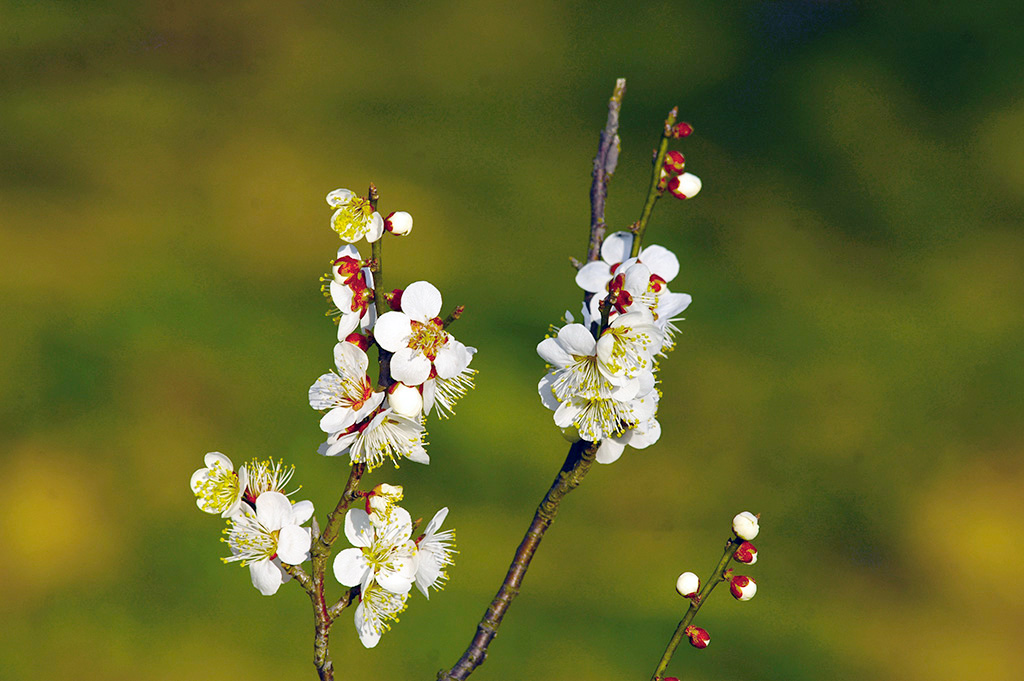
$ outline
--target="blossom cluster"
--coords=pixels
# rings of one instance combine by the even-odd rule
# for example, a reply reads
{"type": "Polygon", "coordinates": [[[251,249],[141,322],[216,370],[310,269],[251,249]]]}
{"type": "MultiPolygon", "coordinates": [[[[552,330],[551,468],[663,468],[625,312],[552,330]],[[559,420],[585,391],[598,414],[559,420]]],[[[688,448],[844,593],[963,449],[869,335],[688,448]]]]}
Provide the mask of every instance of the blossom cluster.
{"type": "Polygon", "coordinates": [[[338,322],[334,361],[337,370],[322,374],[309,389],[309,404],[324,413],[319,426],[328,436],[318,451],[325,456],[348,455],[352,464],[364,463],[371,470],[389,460],[397,467],[402,459],[429,464],[424,441],[426,416],[431,413],[443,418],[450,415],[456,402],[472,387],[475,370],[469,367],[476,349],[459,342],[447,330],[447,322],[441,318],[442,296],[433,284],[421,280],[379,296],[374,289],[374,261],[363,259],[354,243],[362,238],[373,244],[386,232],[403,236],[412,230],[412,217],[406,212],[391,213],[385,220],[376,212],[374,202],[341,188],[327,195],[328,204],[336,209],[330,224],[347,243],[340,248],[328,274],[321,278],[323,295],[332,302],[328,314],[338,322]],[[390,374],[372,382],[368,372],[371,343],[388,359],[390,374]],[[388,310],[377,310],[378,301],[386,301],[388,310]]]}
{"type": "Polygon", "coordinates": [[[634,234],[619,232],[607,236],[601,247],[601,260],[588,263],[577,272],[576,283],[587,295],[582,311],[582,323],[575,323],[571,313],[566,313],[567,324],[537,346],[538,354],[550,365],[538,388],[543,404],[554,412],[554,422],[572,438],[601,443],[595,459],[602,464],[618,460],[627,445],[640,450],[659,440],[661,428],[656,418],[660,392],[656,387],[657,358],[674,349],[677,317],[692,302],[689,294],[672,292],[668,285],[679,273],[678,258],[665,247],[654,245],[639,250],[637,257],[631,255],[634,234]]]}
{"type": "Polygon", "coordinates": [[[438,511],[418,538],[412,539],[414,524],[408,511],[397,504],[404,494],[401,487],[381,483],[366,498],[365,509],[351,509],[346,513],[344,528],[347,539],[354,546],[338,553],[333,564],[334,577],[344,586],[359,587],[361,600],[355,611],[355,625],[362,643],[367,649],[376,646],[383,634],[404,610],[413,585],[428,599],[430,589],[441,589],[447,579],[446,567],[452,564],[454,550],[454,530],[439,530],[449,511],[446,507],[438,511]]]}
{"type": "Polygon", "coordinates": [[[249,568],[253,586],[264,595],[274,595],[283,583],[291,579],[282,564],[296,565],[308,560],[311,543],[310,528],[301,526],[312,517],[314,507],[310,501],[291,502],[285,488],[294,473],[294,467],[286,467],[280,462],[254,460],[237,468],[228,457],[218,452],[209,452],[204,459],[205,467],[194,472],[190,482],[199,508],[208,513],[221,515],[229,521],[223,540],[228,544],[232,555],[221,559],[225,562],[237,562],[249,568]]]}

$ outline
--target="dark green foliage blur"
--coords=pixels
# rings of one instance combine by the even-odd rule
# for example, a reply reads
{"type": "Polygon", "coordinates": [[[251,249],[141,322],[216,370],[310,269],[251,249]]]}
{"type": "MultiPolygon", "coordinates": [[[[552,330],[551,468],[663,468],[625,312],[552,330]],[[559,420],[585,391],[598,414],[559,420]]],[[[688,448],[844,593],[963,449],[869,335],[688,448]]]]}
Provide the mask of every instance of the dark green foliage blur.
{"type": "Polygon", "coordinates": [[[334,188],[380,187],[382,211],[407,210],[416,218],[412,235],[385,243],[388,288],[427,278],[467,312],[452,331],[477,349],[478,385],[451,420],[429,423],[431,465],[378,470],[370,480],[402,484],[414,518],[448,505],[460,552],[447,589],[427,601],[418,595],[375,651],[361,648],[347,612],[332,633],[338,678],[429,679],[462,654],[567,446],[535,393],[544,369],[534,347],[580,296],[567,259],[585,254],[591,162],[615,77],[627,77],[620,163],[609,194],[608,222],[619,230],[638,217],[662,120],[673,104],[697,132],[677,145],[705,187],[693,201],[663,200],[656,209],[648,240],[675,250],[683,268],[671,288],[693,294],[677,350],[662,365],[661,442],[594,471],[566,501],[477,679],[647,679],[686,605],[672,590],[679,571],[708,572],[717,560],[733,514],[746,509],[762,514],[757,598],[741,605],[719,590],[697,621],[713,636],[708,650],[681,649],[668,671],[687,680],[1017,680],[1024,658],[1017,644],[1024,620],[1017,532],[1024,512],[1024,234],[1024,52],[1018,3],[783,1],[416,3],[0,2],[0,505],[0,679],[311,679],[311,616],[306,596],[292,583],[269,599],[252,589],[246,569],[219,563],[221,519],[197,511],[187,483],[206,451],[286,459],[323,520],[347,475],[346,462],[317,456],[321,435],[305,391],[331,365],[334,334],[317,287],[338,244],[323,197],[334,188]]]}

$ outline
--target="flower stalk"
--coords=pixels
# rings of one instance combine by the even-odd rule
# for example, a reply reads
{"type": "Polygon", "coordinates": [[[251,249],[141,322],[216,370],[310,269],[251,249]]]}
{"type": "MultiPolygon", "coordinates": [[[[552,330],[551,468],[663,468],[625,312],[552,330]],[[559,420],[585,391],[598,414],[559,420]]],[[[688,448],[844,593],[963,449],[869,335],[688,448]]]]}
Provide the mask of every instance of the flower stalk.
{"type": "Polygon", "coordinates": [[[645,232],[656,201],[662,196],[663,192],[661,188],[661,175],[668,149],[669,141],[675,137],[673,130],[678,114],[678,108],[674,107],[669,113],[665,121],[662,138],[654,160],[651,183],[639,220],[632,229],[635,235],[632,246],[631,257],[638,257],[645,232]]]}
{"type": "Polygon", "coordinates": [[[687,630],[699,610],[715,588],[719,584],[727,580],[726,572],[728,564],[743,541],[743,540],[733,536],[726,544],[723,554],[718,564],[696,596],[691,599],[691,605],[678,625],[663,654],[652,676],[652,681],[662,681],[666,668],[679,645],[687,635],[687,630]]]}

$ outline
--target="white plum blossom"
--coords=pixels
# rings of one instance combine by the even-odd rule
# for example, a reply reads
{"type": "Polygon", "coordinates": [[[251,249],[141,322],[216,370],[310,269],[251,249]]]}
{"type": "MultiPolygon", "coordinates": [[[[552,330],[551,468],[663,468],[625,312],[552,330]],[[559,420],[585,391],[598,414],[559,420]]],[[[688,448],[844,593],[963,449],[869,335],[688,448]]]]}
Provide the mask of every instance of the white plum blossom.
{"type": "Polygon", "coordinates": [[[401,295],[400,311],[389,311],[379,317],[374,328],[374,338],[381,347],[393,353],[390,366],[392,378],[409,386],[421,385],[430,378],[454,378],[467,368],[475,350],[468,348],[453,337],[444,329],[443,322],[438,316],[442,303],[441,293],[427,281],[418,281],[409,285],[401,295]]]}
{"type": "Polygon", "coordinates": [[[405,610],[407,600],[409,596],[408,592],[400,594],[389,591],[378,584],[373,584],[368,588],[360,593],[360,601],[355,609],[354,618],[355,626],[362,644],[367,648],[372,648],[376,646],[384,632],[390,629],[390,621],[398,621],[398,615],[405,610]]]}
{"type": "Polygon", "coordinates": [[[660,350],[663,354],[674,347],[674,336],[679,330],[673,323],[678,320],[676,316],[687,308],[692,300],[689,294],[671,292],[664,281],[656,275],[643,263],[634,263],[613,279],[609,286],[619,303],[618,312],[626,313],[636,310],[646,310],[650,312],[656,326],[664,335],[660,350]]]}
{"type": "Polygon", "coordinates": [[[250,502],[254,502],[261,495],[266,492],[279,492],[289,497],[296,490],[286,493],[285,488],[295,473],[295,466],[285,466],[282,460],[275,461],[271,460],[259,460],[253,459],[246,467],[249,479],[246,499],[250,502]]]}
{"type": "Polygon", "coordinates": [[[333,570],[336,578],[344,586],[360,586],[364,594],[373,582],[392,592],[402,594],[409,592],[416,577],[417,567],[417,544],[411,540],[412,522],[408,511],[395,505],[387,516],[369,514],[361,509],[350,509],[345,516],[345,535],[355,548],[346,549],[338,553],[333,564],[333,570]]]}
{"type": "Polygon", "coordinates": [[[326,456],[337,456],[348,453],[352,463],[364,463],[372,470],[389,459],[397,468],[402,457],[417,463],[429,464],[429,456],[426,452],[423,440],[424,428],[421,422],[404,417],[387,408],[378,412],[368,419],[350,426],[346,429],[332,434],[318,448],[319,453],[326,456]]]}
{"type": "Polygon", "coordinates": [[[367,371],[369,361],[365,352],[353,343],[340,342],[335,345],[334,356],[338,373],[330,372],[319,377],[309,390],[309,403],[316,410],[330,410],[320,420],[320,428],[327,433],[335,433],[345,430],[354,424],[364,420],[380,405],[384,398],[384,392],[374,392],[367,371]]]}
{"type": "Polygon", "coordinates": [[[221,559],[226,563],[236,561],[249,567],[253,585],[264,595],[273,595],[289,577],[279,563],[298,564],[308,559],[311,540],[309,528],[299,527],[312,516],[314,510],[312,502],[304,501],[292,504],[285,495],[278,492],[265,492],[256,499],[254,512],[249,510],[232,518],[224,540],[230,547],[233,555],[221,559]]]}
{"type": "Polygon", "coordinates": [[[417,542],[419,549],[415,579],[416,586],[423,595],[429,599],[429,588],[441,590],[448,578],[446,567],[453,564],[452,555],[455,551],[454,546],[455,530],[438,531],[448,513],[448,508],[446,507],[438,511],[428,524],[423,535],[417,542]]]}
{"type": "Polygon", "coordinates": [[[677,579],[675,589],[682,596],[688,598],[696,594],[700,588],[700,579],[694,572],[683,572],[677,579]]]}
{"type": "Polygon", "coordinates": [[[227,518],[242,512],[243,499],[248,483],[248,471],[243,464],[236,473],[231,459],[219,452],[209,452],[204,457],[205,467],[197,470],[191,477],[190,486],[196,497],[197,506],[206,513],[220,513],[222,517],[227,518]]]}
{"type": "Polygon", "coordinates": [[[384,229],[384,221],[368,199],[359,196],[347,189],[336,189],[328,194],[326,198],[328,204],[335,209],[331,219],[331,226],[343,240],[349,243],[354,243],[365,237],[368,242],[374,242],[382,236],[384,229]]]}
{"type": "Polygon", "coordinates": [[[596,342],[597,357],[608,374],[632,378],[637,376],[639,372],[653,370],[653,353],[662,347],[662,333],[655,325],[650,311],[642,309],[617,316],[596,342]]]}
{"type": "Polygon", "coordinates": [[[623,430],[602,440],[595,457],[596,462],[604,464],[611,463],[619,459],[626,446],[636,449],[642,449],[657,442],[661,434],[661,426],[655,417],[660,396],[657,390],[645,380],[641,388],[643,393],[629,402],[630,416],[634,421],[623,422],[623,430]]]}

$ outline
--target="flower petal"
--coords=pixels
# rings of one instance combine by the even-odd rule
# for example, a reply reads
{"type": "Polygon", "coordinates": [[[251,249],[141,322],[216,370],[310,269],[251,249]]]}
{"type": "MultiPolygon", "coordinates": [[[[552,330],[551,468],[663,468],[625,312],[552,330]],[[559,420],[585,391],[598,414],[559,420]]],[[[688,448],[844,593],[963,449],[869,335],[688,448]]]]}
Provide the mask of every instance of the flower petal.
{"type": "Polygon", "coordinates": [[[597,293],[606,291],[607,284],[613,278],[608,263],[601,261],[596,261],[585,264],[577,273],[575,279],[575,283],[582,289],[589,292],[597,293]]]}
{"type": "Polygon", "coordinates": [[[336,407],[332,409],[320,419],[319,425],[322,431],[326,433],[335,433],[346,429],[354,423],[356,419],[356,414],[349,407],[336,407]]]}
{"type": "Polygon", "coordinates": [[[304,528],[294,525],[287,525],[280,530],[277,551],[278,557],[285,563],[295,565],[306,561],[309,557],[308,553],[311,546],[311,536],[308,528],[304,528]]]}
{"type": "Polygon", "coordinates": [[[264,558],[250,563],[248,565],[253,586],[262,594],[267,596],[275,594],[278,590],[283,582],[283,574],[281,569],[268,558],[264,558]]]}
{"type": "Polygon", "coordinates": [[[640,256],[639,260],[647,266],[653,274],[655,274],[668,282],[672,281],[677,275],[679,271],[679,264],[677,256],[667,249],[659,245],[653,245],[641,250],[640,256]]]}
{"type": "Polygon", "coordinates": [[[633,238],[632,234],[624,231],[620,231],[607,236],[602,244],[601,251],[601,255],[603,260],[610,265],[622,262],[629,258],[632,246],[633,238]]]}
{"type": "Polygon", "coordinates": [[[446,518],[449,510],[446,506],[438,511],[429,522],[424,532],[425,537],[428,537],[438,530],[446,518]]]}
{"type": "Polygon", "coordinates": [[[450,336],[447,342],[438,349],[433,365],[438,376],[445,379],[454,378],[467,368],[472,359],[472,354],[465,345],[450,336]]]}
{"type": "Polygon", "coordinates": [[[560,329],[558,333],[557,339],[568,354],[582,356],[591,356],[595,354],[596,346],[596,341],[588,329],[581,324],[568,324],[560,329]]]}
{"type": "Polygon", "coordinates": [[[269,491],[261,493],[255,503],[257,520],[270,531],[279,530],[291,521],[291,503],[284,494],[274,491],[269,491]]]}
{"type": "Polygon", "coordinates": [[[370,224],[367,226],[366,239],[370,244],[380,239],[384,231],[384,221],[382,217],[378,212],[374,212],[371,217],[370,224]]]}
{"type": "Polygon", "coordinates": [[[340,188],[330,192],[326,197],[327,203],[332,207],[336,208],[339,206],[347,205],[355,195],[355,193],[347,189],[340,188]]]}
{"type": "Polygon", "coordinates": [[[431,362],[420,350],[404,347],[394,353],[391,359],[391,372],[394,379],[402,382],[409,386],[416,386],[421,384],[430,376],[431,362]]]}
{"type": "Polygon", "coordinates": [[[291,521],[293,524],[300,525],[304,523],[310,519],[314,511],[314,507],[312,502],[307,500],[303,500],[293,504],[291,510],[291,521]]]}
{"type": "Polygon", "coordinates": [[[613,438],[605,438],[601,443],[596,454],[595,460],[599,463],[606,464],[614,462],[620,458],[626,446],[613,438]]]}
{"type": "Polygon", "coordinates": [[[347,513],[345,519],[345,534],[347,539],[353,546],[360,547],[368,547],[372,544],[375,534],[375,530],[366,511],[362,509],[350,509],[347,513]]]}
{"type": "Polygon", "coordinates": [[[354,618],[356,627],[361,643],[367,648],[374,648],[378,643],[381,637],[381,632],[373,623],[366,618],[372,617],[365,604],[361,601],[356,608],[354,618]]]}
{"type": "Polygon", "coordinates": [[[368,358],[365,352],[355,344],[346,342],[340,342],[335,345],[334,352],[334,357],[335,363],[341,375],[350,378],[361,378],[366,375],[366,371],[368,366],[368,358]]]}
{"type": "Polygon", "coordinates": [[[434,285],[426,281],[418,281],[409,285],[402,294],[401,305],[402,311],[412,319],[421,322],[432,319],[439,314],[442,303],[442,298],[440,293],[434,285]]]}
{"type": "Polygon", "coordinates": [[[380,346],[389,351],[396,352],[406,346],[411,334],[411,328],[410,317],[403,312],[389,311],[379,317],[373,331],[375,339],[380,346]]]}
{"type": "Polygon", "coordinates": [[[554,395],[553,386],[556,376],[555,372],[550,372],[541,379],[538,385],[538,391],[544,406],[550,410],[554,411],[558,409],[560,404],[558,400],[554,395]]]}
{"type": "Polygon", "coordinates": [[[571,355],[565,350],[560,342],[554,338],[546,338],[537,345],[537,353],[545,362],[558,368],[564,368],[574,361],[571,355]]]}
{"type": "Polygon", "coordinates": [[[350,587],[360,585],[370,568],[361,549],[355,548],[341,550],[337,555],[333,564],[333,571],[336,578],[342,585],[350,587]]]}

